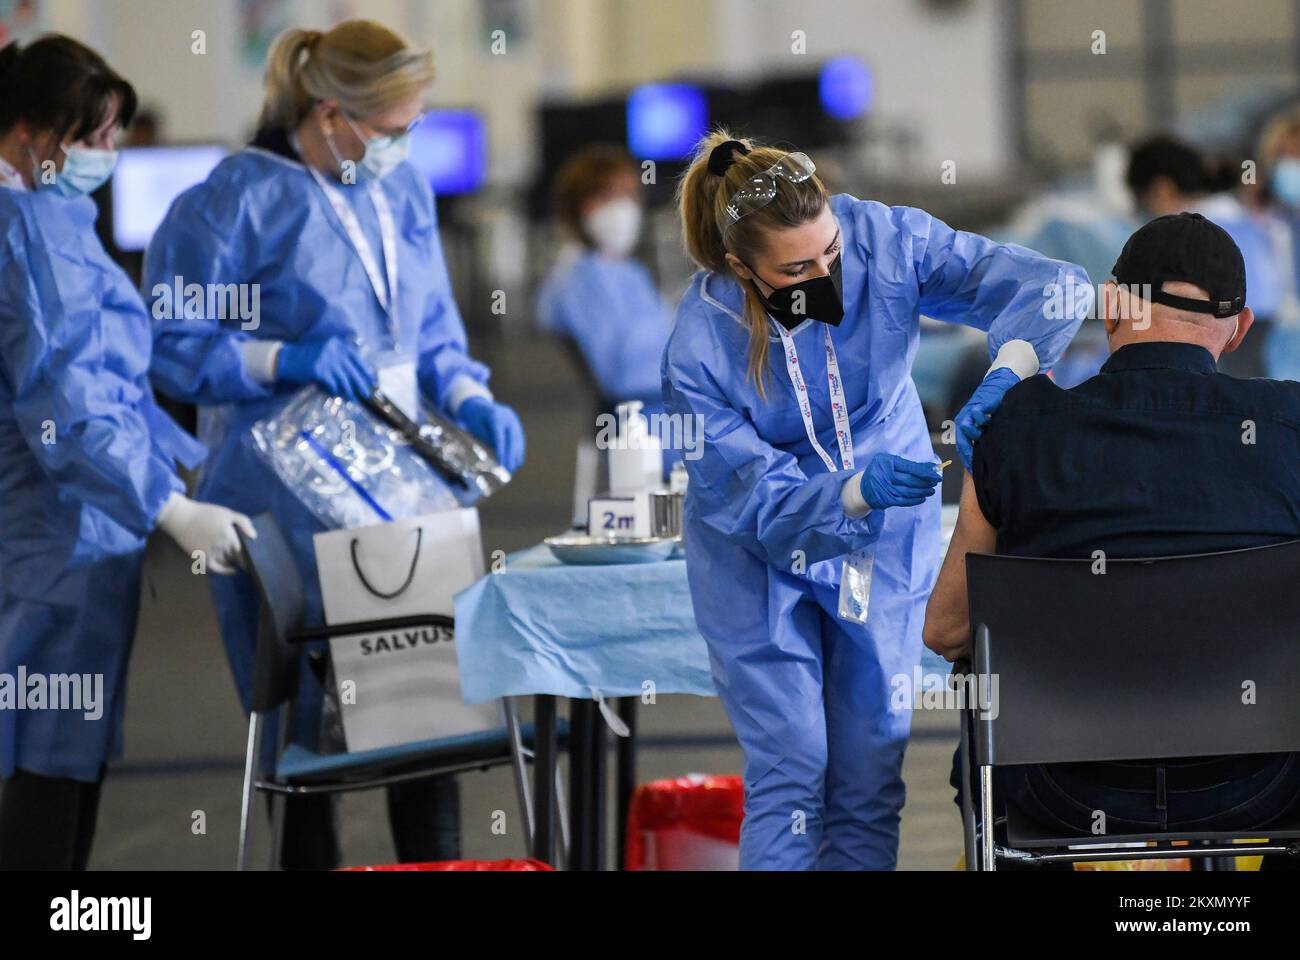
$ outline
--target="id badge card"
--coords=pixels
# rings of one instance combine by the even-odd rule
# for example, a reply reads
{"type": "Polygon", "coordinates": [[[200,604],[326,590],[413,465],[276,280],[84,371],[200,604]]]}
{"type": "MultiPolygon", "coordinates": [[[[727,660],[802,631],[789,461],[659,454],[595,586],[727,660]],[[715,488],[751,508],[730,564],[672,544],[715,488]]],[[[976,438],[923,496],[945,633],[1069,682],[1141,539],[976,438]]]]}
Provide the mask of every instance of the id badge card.
{"type": "Polygon", "coordinates": [[[414,357],[403,354],[387,353],[376,358],[378,377],[378,389],[386,396],[411,420],[418,423],[421,419],[416,364],[414,357]]]}
{"type": "Polygon", "coordinates": [[[874,547],[864,550],[856,551],[845,558],[842,569],[838,608],[839,619],[864,625],[867,621],[874,558],[874,547]]]}

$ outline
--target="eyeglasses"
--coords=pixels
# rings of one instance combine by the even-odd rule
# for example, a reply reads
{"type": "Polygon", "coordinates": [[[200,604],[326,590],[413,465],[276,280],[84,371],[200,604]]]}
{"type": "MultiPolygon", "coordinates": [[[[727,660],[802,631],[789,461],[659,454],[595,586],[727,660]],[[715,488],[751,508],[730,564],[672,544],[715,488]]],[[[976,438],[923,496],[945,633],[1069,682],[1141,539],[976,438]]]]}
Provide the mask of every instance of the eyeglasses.
{"type": "Polygon", "coordinates": [[[730,197],[725,209],[725,222],[722,227],[723,235],[739,220],[771,203],[778,193],[777,178],[782,178],[793,184],[801,184],[814,176],[816,169],[814,162],[804,153],[788,153],[762,173],[751,178],[730,197]]]}
{"type": "MultiPolygon", "coordinates": [[[[411,133],[422,124],[428,115],[428,111],[422,110],[413,121],[401,128],[393,128],[385,129],[366,125],[378,135],[395,139],[411,133]]],[[[356,128],[354,123],[366,123],[362,118],[354,117],[344,114],[344,116],[360,139],[366,139],[356,128]]]]}

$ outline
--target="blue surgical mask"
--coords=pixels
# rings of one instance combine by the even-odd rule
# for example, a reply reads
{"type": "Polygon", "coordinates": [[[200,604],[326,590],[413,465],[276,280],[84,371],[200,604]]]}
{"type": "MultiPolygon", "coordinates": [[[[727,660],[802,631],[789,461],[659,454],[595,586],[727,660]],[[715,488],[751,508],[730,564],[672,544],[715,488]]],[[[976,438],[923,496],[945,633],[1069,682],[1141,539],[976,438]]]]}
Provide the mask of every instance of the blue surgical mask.
{"type": "MultiPolygon", "coordinates": [[[[370,138],[364,138],[352,122],[345,115],[344,120],[366,147],[363,156],[356,164],[358,181],[363,183],[374,182],[382,179],[391,173],[406,160],[409,153],[410,141],[409,132],[396,137],[382,135],[370,138]]],[[[337,161],[339,159],[331,140],[330,147],[337,161]]]]}
{"type": "Polygon", "coordinates": [[[88,195],[96,191],[111,177],[118,160],[118,151],[113,149],[100,149],[77,146],[61,146],[66,158],[62,169],[57,172],[51,182],[44,182],[39,164],[33,171],[33,178],[39,190],[49,189],[66,198],[75,198],[88,195]]]}
{"type": "Polygon", "coordinates": [[[1271,181],[1271,188],[1274,195],[1278,200],[1289,207],[1300,210],[1300,158],[1288,157],[1279,158],[1275,165],[1271,181]]]}

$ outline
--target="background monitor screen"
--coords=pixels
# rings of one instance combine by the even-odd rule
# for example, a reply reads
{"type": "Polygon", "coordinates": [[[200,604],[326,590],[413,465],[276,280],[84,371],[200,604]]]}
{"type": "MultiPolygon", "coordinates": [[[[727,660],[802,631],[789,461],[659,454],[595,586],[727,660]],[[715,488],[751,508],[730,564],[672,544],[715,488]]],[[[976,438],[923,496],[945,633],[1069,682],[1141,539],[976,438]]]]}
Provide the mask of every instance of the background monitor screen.
{"type": "Polygon", "coordinates": [[[674,83],[645,85],[632,92],[627,101],[627,136],[629,149],[638,158],[659,161],[680,160],[689,155],[698,141],[707,131],[709,119],[708,101],[705,91],[698,86],[674,83]]]}
{"type": "Polygon", "coordinates": [[[487,140],[485,126],[481,115],[471,111],[431,111],[412,133],[409,161],[426,179],[435,193],[443,196],[471,193],[479,190],[487,179],[487,140]]]}
{"type": "Polygon", "coordinates": [[[856,120],[867,113],[872,103],[874,88],[871,72],[864,62],[855,57],[843,56],[831,60],[824,65],[820,74],[820,97],[823,108],[831,117],[843,121],[856,120]]]}
{"type": "Polygon", "coordinates": [[[228,154],[224,146],[214,144],[125,148],[121,152],[112,180],[113,243],[122,251],[135,252],[144,250],[173,202],[184,191],[205,180],[214,167],[228,154]]]}

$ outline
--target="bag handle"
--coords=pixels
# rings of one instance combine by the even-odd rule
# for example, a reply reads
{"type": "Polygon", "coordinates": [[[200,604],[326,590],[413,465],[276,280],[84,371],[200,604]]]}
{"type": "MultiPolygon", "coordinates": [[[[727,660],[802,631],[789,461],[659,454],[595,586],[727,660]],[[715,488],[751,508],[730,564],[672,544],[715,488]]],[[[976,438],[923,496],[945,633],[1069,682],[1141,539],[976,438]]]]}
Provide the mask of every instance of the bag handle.
{"type": "Polygon", "coordinates": [[[381,599],[390,600],[399,596],[410,586],[413,581],[418,564],[422,543],[423,527],[416,527],[417,541],[413,558],[407,575],[404,581],[395,591],[387,592],[376,589],[368,580],[362,570],[358,554],[359,538],[352,538],[350,548],[352,563],[355,571],[365,589],[375,596],[381,599]]]}

